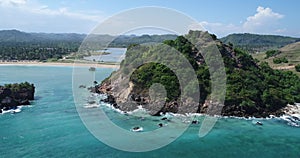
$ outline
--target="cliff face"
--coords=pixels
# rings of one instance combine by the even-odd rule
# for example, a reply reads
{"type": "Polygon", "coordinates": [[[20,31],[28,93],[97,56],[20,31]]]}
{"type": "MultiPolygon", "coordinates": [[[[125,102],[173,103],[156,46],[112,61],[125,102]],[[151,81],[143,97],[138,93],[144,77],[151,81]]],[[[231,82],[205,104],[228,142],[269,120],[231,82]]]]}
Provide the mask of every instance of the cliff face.
{"type": "MultiPolygon", "coordinates": [[[[168,68],[166,64],[176,65],[179,61],[172,51],[161,45],[150,46],[132,45],[128,47],[125,59],[121,64],[120,69],[113,74],[96,87],[96,92],[107,94],[108,98],[102,101],[107,102],[124,111],[130,111],[136,109],[140,105],[149,110],[150,114],[154,115],[158,115],[162,112],[187,113],[206,113],[211,114],[218,113],[219,108],[215,108],[222,106],[222,115],[266,117],[271,114],[276,115],[282,114],[281,109],[288,104],[292,104],[296,102],[300,102],[300,79],[294,73],[273,70],[265,63],[258,65],[256,61],[247,53],[243,51],[224,44],[214,36],[206,32],[196,31],[191,31],[186,36],[180,36],[175,40],[168,40],[163,43],[182,53],[191,65],[197,76],[197,81],[190,81],[191,76],[183,76],[183,80],[179,81],[178,76],[173,73],[174,69],[168,68]],[[222,57],[226,72],[226,87],[219,87],[226,89],[225,100],[224,105],[217,100],[212,100],[211,76],[219,75],[218,68],[213,72],[209,72],[209,66],[206,62],[217,63],[211,45],[215,45],[222,57]],[[199,50],[192,45],[190,41],[200,45],[205,49],[199,50]],[[157,64],[161,58],[166,58],[169,62],[162,64],[157,64]],[[157,83],[164,86],[165,90],[157,90],[161,87],[152,87],[157,83]],[[200,94],[196,93],[198,86],[200,90],[200,94]],[[185,97],[187,95],[196,97],[185,97]],[[151,94],[154,89],[155,94],[151,94]],[[205,59],[210,61],[205,61],[203,55],[205,59]]],[[[185,66],[178,64],[174,71],[182,72],[188,71],[185,66]]]]}
{"type": "Polygon", "coordinates": [[[0,86],[0,112],[2,112],[2,108],[4,110],[15,109],[17,106],[22,105],[29,105],[30,103],[29,101],[34,99],[35,88],[33,84],[28,84],[30,83],[27,82],[18,84],[17,83],[13,84],[8,84],[4,86],[0,86]]]}

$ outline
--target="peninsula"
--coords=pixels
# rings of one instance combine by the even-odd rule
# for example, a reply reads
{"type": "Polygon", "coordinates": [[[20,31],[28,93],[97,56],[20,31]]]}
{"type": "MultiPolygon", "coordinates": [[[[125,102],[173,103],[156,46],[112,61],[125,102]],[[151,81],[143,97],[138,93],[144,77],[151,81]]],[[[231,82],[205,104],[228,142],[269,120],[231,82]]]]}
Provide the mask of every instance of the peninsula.
{"type": "MultiPolygon", "coordinates": [[[[178,37],[174,40],[167,40],[163,43],[170,46],[182,53],[187,58],[194,69],[198,79],[198,83],[193,83],[189,88],[189,93],[193,93],[193,86],[199,86],[200,90],[200,97],[199,101],[191,100],[187,99],[182,102],[178,101],[180,96],[185,94],[180,94],[180,87],[178,79],[170,69],[164,65],[157,63],[147,63],[140,66],[133,72],[129,79],[129,85],[124,89],[119,89],[122,80],[126,80],[125,75],[128,71],[128,67],[139,62],[146,56],[158,56],[164,49],[160,45],[154,46],[132,45],[127,48],[126,56],[124,60],[120,65],[120,69],[112,74],[111,76],[95,87],[96,92],[106,94],[108,97],[102,101],[107,102],[124,111],[131,111],[138,107],[132,105],[130,102],[134,102],[150,111],[152,115],[158,115],[165,112],[182,113],[206,113],[209,106],[218,106],[220,103],[210,100],[211,90],[211,85],[210,76],[219,74],[210,74],[208,66],[202,55],[189,41],[195,41],[205,46],[210,44],[204,37],[208,37],[212,38],[222,56],[226,72],[226,93],[224,105],[221,114],[227,116],[252,117],[267,117],[270,115],[274,115],[278,116],[284,113],[283,109],[289,104],[300,103],[300,79],[297,75],[290,71],[274,70],[265,62],[260,62],[256,60],[248,53],[231,45],[227,45],[222,42],[213,35],[207,32],[195,31],[190,31],[187,35],[178,37]],[[149,106],[150,101],[149,90],[154,83],[161,83],[165,88],[167,96],[163,101],[163,106],[157,108],[155,105],[149,106]]],[[[170,60],[177,60],[172,58],[172,53],[170,53],[170,60]]],[[[181,71],[186,71],[183,67],[181,71]]],[[[210,60],[215,59],[212,56],[210,60]]]]}

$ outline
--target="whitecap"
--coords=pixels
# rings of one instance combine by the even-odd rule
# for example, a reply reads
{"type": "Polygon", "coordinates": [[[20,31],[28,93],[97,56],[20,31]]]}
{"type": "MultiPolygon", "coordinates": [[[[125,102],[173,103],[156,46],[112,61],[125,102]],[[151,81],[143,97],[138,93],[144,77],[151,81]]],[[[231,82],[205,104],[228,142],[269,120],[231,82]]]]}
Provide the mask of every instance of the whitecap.
{"type": "Polygon", "coordinates": [[[98,104],[87,104],[82,107],[87,108],[97,108],[101,106],[98,104]]]}
{"type": "Polygon", "coordinates": [[[21,110],[23,106],[17,106],[17,108],[16,109],[2,110],[2,114],[10,113],[14,114],[15,113],[19,113],[23,110],[21,110]]]}

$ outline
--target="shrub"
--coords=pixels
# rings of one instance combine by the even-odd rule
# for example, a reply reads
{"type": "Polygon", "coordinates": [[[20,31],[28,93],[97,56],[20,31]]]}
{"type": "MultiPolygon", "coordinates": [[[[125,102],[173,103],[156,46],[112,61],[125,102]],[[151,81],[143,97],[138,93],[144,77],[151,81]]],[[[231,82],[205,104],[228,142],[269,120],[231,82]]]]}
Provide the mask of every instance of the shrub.
{"type": "Polygon", "coordinates": [[[295,70],[298,72],[300,72],[300,64],[299,64],[295,66],[295,70]]]}
{"type": "Polygon", "coordinates": [[[268,59],[270,57],[275,56],[281,53],[279,50],[269,50],[266,52],[266,56],[265,59],[268,59]]]}
{"type": "Polygon", "coordinates": [[[280,57],[282,58],[274,58],[273,61],[274,64],[287,63],[288,63],[288,60],[284,57],[280,57]]]}

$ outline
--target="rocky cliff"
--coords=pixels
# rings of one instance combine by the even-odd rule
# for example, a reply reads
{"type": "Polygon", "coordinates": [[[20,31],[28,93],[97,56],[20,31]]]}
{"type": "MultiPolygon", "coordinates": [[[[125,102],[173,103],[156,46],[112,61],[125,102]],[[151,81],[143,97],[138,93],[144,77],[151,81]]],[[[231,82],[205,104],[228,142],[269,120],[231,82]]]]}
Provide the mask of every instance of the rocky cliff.
{"type": "Polygon", "coordinates": [[[190,31],[186,36],[180,36],[175,40],[164,41],[164,45],[169,46],[182,53],[191,65],[197,76],[197,81],[190,81],[191,76],[183,76],[184,80],[179,80],[177,73],[175,76],[174,71],[183,72],[189,71],[185,66],[179,65],[174,69],[166,67],[166,64],[175,65],[180,62],[171,49],[162,45],[132,45],[128,47],[125,59],[121,64],[120,69],[112,74],[111,76],[95,87],[96,92],[107,94],[108,98],[102,101],[107,102],[124,111],[130,111],[136,109],[140,106],[149,110],[150,114],[154,115],[158,115],[162,112],[187,113],[203,113],[212,114],[219,113],[223,115],[236,116],[245,116],[266,117],[270,115],[281,115],[284,107],[288,104],[293,104],[300,101],[300,78],[291,72],[275,70],[271,69],[267,63],[258,64],[248,53],[232,46],[225,45],[213,35],[206,32],[196,31],[190,31]],[[223,94],[218,89],[226,89],[225,100],[212,99],[212,76],[217,76],[221,74],[218,68],[211,72],[212,65],[206,63],[218,63],[217,59],[214,54],[215,47],[221,55],[226,71],[226,87],[217,87],[217,94],[223,94]],[[168,59],[167,63],[160,64],[158,63],[163,58],[168,59]],[[195,43],[205,49],[199,50],[191,43],[195,43]],[[165,89],[157,91],[161,84],[165,89]],[[199,86],[200,93],[196,93],[199,86]],[[155,94],[151,94],[154,89],[155,94]],[[158,87],[152,86],[158,84],[158,87]]]}
{"type": "Polygon", "coordinates": [[[2,110],[16,109],[17,106],[22,105],[29,105],[30,103],[29,101],[34,99],[35,88],[33,84],[29,84],[28,82],[24,82],[24,83],[7,84],[3,86],[0,86],[0,112],[1,114],[2,110]]]}

